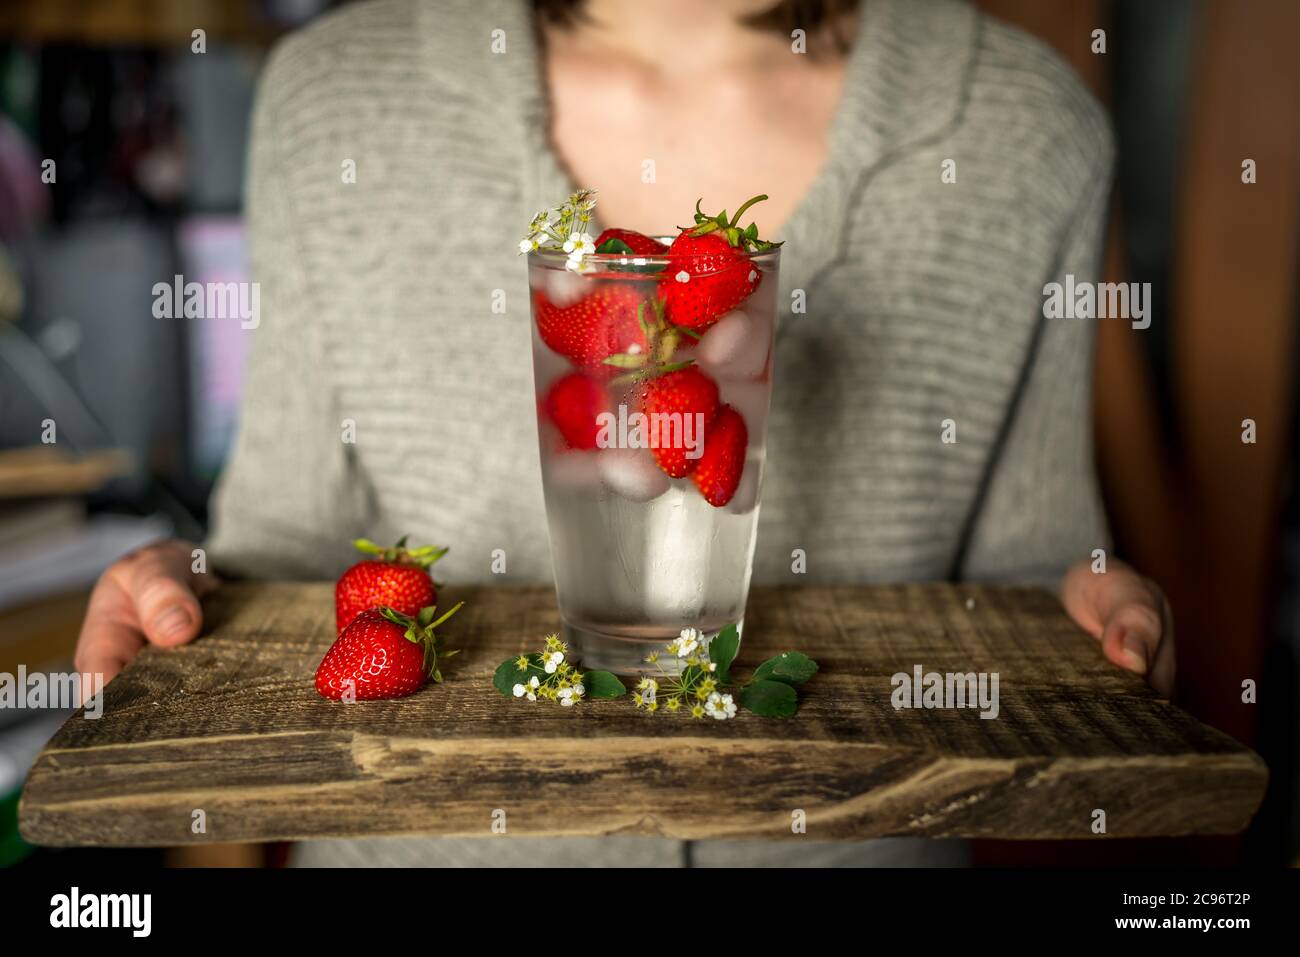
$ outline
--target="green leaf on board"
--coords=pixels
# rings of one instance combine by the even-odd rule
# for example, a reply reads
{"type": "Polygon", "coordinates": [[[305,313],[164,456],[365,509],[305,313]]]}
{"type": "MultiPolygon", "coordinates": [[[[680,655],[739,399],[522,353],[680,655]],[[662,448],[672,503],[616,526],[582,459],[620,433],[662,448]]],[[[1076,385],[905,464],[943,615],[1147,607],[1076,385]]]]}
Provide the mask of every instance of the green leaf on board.
{"type": "Polygon", "coordinates": [[[753,681],[769,679],[797,686],[810,679],[818,670],[817,662],[799,652],[785,652],[767,660],[758,666],[752,677],[753,681]]]}
{"type": "Polygon", "coordinates": [[[494,687],[502,694],[507,697],[513,697],[514,684],[527,682],[529,678],[536,676],[540,679],[546,676],[540,662],[540,655],[531,654],[526,656],[530,663],[526,669],[520,669],[518,663],[518,656],[511,657],[500,664],[494,673],[493,680],[494,687]]]}
{"type": "Polygon", "coordinates": [[[584,673],[583,680],[587,697],[594,698],[609,699],[623,696],[626,692],[626,688],[618,677],[608,671],[593,671],[584,673]]]}
{"type": "Polygon", "coordinates": [[[737,626],[733,624],[721,630],[717,636],[713,638],[709,645],[709,657],[711,661],[717,664],[715,679],[720,685],[728,680],[730,666],[734,661],[739,650],[740,638],[737,626]]]}
{"type": "Polygon", "coordinates": [[[741,689],[739,695],[741,705],[753,713],[763,716],[786,718],[795,714],[798,707],[798,695],[791,685],[775,680],[759,680],[741,689]]]}

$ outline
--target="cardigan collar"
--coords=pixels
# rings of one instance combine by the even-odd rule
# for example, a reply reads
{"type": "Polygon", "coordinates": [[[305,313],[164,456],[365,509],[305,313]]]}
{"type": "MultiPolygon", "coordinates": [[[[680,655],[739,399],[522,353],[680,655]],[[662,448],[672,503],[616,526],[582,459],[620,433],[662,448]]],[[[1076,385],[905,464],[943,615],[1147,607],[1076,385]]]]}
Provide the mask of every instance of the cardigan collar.
{"type": "MultiPolygon", "coordinates": [[[[959,122],[978,40],[980,15],[963,0],[863,0],[840,103],[832,120],[826,162],[782,232],[785,285],[808,285],[844,248],[845,232],[861,188],[875,170],[899,157],[902,152],[942,133],[959,122]]],[[[521,200],[520,229],[533,212],[553,206],[575,189],[549,140],[549,111],[540,45],[531,4],[525,0],[481,4],[483,49],[505,42],[504,52],[489,53],[485,69],[474,80],[482,85],[475,100],[519,160],[521,200]]],[[[420,20],[431,55],[442,17],[433,4],[420,4],[420,20]]]]}

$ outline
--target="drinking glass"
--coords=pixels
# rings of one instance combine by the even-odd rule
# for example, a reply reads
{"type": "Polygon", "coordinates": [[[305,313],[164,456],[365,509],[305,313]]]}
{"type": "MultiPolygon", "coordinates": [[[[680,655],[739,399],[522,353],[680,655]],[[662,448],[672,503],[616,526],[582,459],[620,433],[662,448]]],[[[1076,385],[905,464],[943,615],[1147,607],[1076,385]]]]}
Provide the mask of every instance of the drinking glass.
{"type": "Polygon", "coordinates": [[[741,302],[722,301],[725,312],[690,329],[675,325],[671,283],[708,281],[711,263],[684,263],[679,255],[588,254],[576,271],[561,251],[535,250],[528,257],[540,457],[558,603],[565,641],[584,667],[634,675],[672,667],[670,653],[656,666],[644,660],[690,627],[706,642],[731,623],[741,628],[750,583],[765,453],[766,427],[773,380],[773,352],[780,248],[758,252],[736,252],[753,288],[741,302]],[[704,402],[687,402],[677,420],[663,411],[665,390],[671,397],[706,395],[704,402]],[[739,469],[739,482],[723,504],[710,504],[701,489],[732,483],[739,469]],[[708,382],[717,386],[717,407],[710,409],[708,382]]]}

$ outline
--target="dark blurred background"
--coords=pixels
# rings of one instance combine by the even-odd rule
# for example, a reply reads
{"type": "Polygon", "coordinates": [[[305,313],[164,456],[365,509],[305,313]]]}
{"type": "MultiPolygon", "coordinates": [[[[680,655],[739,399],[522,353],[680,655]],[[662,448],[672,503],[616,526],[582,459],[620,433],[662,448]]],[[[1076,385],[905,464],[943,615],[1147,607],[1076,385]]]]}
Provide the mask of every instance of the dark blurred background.
{"type": "MultiPolygon", "coordinates": [[[[1272,770],[1269,795],[1251,830],[1241,838],[1156,841],[977,843],[981,863],[1070,864],[1296,864],[1299,857],[1296,688],[1300,675],[1300,500],[1293,482],[1300,160],[1300,2],[1281,0],[982,0],[980,7],[1043,38],[1061,52],[1112,111],[1121,150],[1107,265],[1110,279],[1153,283],[1155,313],[1149,330],[1101,322],[1096,408],[1098,462],[1119,553],[1167,588],[1178,625],[1179,705],[1259,750],[1272,770]],[[1246,678],[1258,684],[1258,704],[1241,701],[1246,678]],[[1242,183],[1242,163],[1254,160],[1258,182],[1242,183]],[[1256,442],[1242,443],[1244,419],[1255,420],[1256,442]],[[1105,30],[1106,54],[1092,52],[1097,29],[1105,30]]],[[[140,544],[167,534],[202,537],[208,492],[223,462],[237,415],[247,334],[236,322],[170,322],[152,317],[153,284],[178,274],[202,282],[240,281],[247,275],[241,204],[247,123],[258,71],[276,37],[339,4],[328,0],[6,0],[0,8],[0,673],[68,666],[90,585],[108,563],[140,544]],[[42,444],[40,422],[57,421],[58,444],[42,444]],[[203,29],[204,54],[195,56],[195,28],[203,29]]],[[[50,852],[28,848],[16,837],[16,803],[26,768],[64,714],[0,711],[0,866],[52,858],[212,864],[275,862],[275,848],[203,847],[169,852],[50,852]]]]}

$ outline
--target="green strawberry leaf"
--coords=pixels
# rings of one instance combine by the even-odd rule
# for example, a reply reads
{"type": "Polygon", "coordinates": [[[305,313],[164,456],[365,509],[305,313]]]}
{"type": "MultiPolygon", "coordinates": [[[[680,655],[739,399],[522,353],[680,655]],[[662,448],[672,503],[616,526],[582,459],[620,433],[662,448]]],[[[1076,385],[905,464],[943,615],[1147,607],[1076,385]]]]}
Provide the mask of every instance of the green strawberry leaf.
{"type": "Polygon", "coordinates": [[[741,689],[739,696],[741,705],[753,713],[762,716],[785,718],[795,714],[798,707],[798,695],[791,685],[776,680],[760,680],[741,689]]]}
{"type": "Polygon", "coordinates": [[[738,652],[740,640],[738,628],[733,624],[721,630],[717,636],[713,638],[709,645],[709,659],[717,665],[715,680],[721,685],[729,679],[729,669],[738,652]]]}
{"type": "Polygon", "coordinates": [[[621,239],[611,238],[597,246],[595,250],[596,254],[621,254],[630,255],[634,252],[628,244],[621,239]]]}
{"type": "Polygon", "coordinates": [[[768,679],[782,682],[794,686],[798,686],[811,678],[818,670],[817,662],[799,652],[786,652],[769,659],[758,666],[750,680],[757,681],[768,679]]]}
{"type": "Polygon", "coordinates": [[[529,662],[528,667],[521,669],[518,664],[518,656],[512,657],[504,661],[497,667],[493,677],[493,685],[501,694],[507,697],[513,697],[513,688],[516,683],[526,683],[532,677],[537,676],[540,680],[546,676],[539,653],[526,655],[529,662]]]}
{"type": "MultiPolygon", "coordinates": [[[[632,258],[645,258],[636,253],[627,243],[620,239],[610,238],[595,248],[596,254],[604,254],[619,255],[632,258]]],[[[613,262],[606,264],[609,270],[622,272],[651,273],[662,271],[664,264],[643,262],[639,263],[635,262],[613,262]]]]}
{"type": "Polygon", "coordinates": [[[583,679],[587,697],[603,699],[609,699],[621,697],[626,693],[626,688],[618,677],[608,671],[592,671],[584,674],[583,679]]]}

